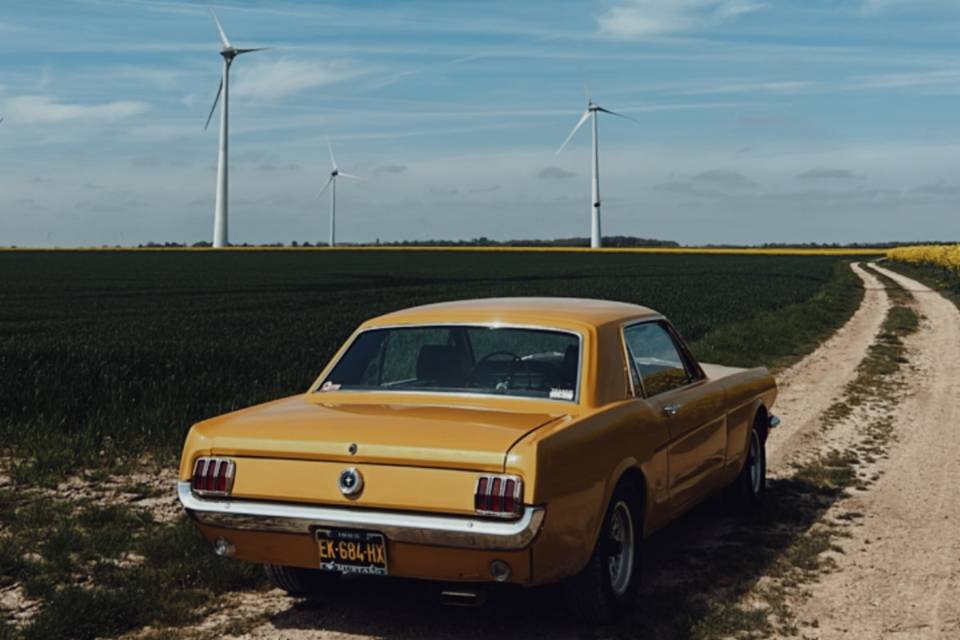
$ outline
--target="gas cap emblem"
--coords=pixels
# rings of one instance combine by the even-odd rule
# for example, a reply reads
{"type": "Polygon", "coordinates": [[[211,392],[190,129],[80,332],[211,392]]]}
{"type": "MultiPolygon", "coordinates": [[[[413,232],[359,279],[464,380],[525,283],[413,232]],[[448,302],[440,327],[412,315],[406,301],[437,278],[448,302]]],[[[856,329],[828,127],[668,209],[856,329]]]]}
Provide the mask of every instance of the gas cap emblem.
{"type": "Polygon", "coordinates": [[[354,496],[360,493],[363,487],[363,478],[359,471],[354,467],[350,467],[341,472],[338,479],[338,486],[341,493],[347,497],[354,496]]]}

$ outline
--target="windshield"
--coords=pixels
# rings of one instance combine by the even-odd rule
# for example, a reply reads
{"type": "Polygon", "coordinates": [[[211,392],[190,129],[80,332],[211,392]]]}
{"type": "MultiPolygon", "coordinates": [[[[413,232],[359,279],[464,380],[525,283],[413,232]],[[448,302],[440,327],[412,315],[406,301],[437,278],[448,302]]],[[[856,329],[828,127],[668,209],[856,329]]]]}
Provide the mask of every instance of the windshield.
{"type": "Polygon", "coordinates": [[[320,387],[319,391],[346,390],[382,390],[475,393],[575,401],[579,374],[580,336],[560,331],[522,328],[474,326],[414,326],[368,330],[358,335],[320,387]]]}

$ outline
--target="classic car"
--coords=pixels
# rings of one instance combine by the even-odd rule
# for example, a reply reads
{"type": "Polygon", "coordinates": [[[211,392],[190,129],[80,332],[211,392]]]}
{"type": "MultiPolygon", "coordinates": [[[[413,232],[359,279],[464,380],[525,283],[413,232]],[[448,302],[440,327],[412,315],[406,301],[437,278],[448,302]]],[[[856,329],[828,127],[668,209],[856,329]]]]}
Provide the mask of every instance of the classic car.
{"type": "Polygon", "coordinates": [[[390,313],[361,324],[306,392],[201,422],[189,430],[179,471],[178,499],[218,554],[263,564],[276,585],[295,595],[327,588],[344,574],[388,575],[441,581],[449,600],[474,601],[487,583],[504,582],[530,586],[561,581],[573,613],[585,621],[610,622],[629,604],[638,584],[643,539],[709,496],[724,489],[731,502],[746,510],[758,504],[765,491],[765,439],[778,421],[770,411],[778,390],[767,369],[738,369],[698,363],[667,318],[645,307],[609,301],[560,298],[497,298],[433,304],[390,313]]]}

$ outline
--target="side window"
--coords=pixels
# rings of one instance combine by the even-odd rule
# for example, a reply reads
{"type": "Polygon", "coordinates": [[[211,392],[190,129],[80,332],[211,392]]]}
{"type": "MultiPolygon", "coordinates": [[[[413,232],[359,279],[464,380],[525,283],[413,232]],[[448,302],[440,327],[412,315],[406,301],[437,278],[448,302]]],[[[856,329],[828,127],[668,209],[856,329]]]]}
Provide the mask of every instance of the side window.
{"type": "Polygon", "coordinates": [[[636,375],[640,378],[646,396],[651,397],[688,384],[691,380],[683,359],[671,336],[663,325],[655,322],[648,322],[631,326],[624,330],[624,337],[636,375]]]}

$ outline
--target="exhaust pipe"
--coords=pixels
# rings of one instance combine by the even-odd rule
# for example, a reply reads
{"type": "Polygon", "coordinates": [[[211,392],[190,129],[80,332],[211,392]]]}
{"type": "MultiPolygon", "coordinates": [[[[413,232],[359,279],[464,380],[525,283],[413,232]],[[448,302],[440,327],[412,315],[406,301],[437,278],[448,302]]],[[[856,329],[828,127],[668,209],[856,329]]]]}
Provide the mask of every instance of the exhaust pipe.
{"type": "Polygon", "coordinates": [[[463,588],[465,589],[454,589],[441,591],[441,603],[447,606],[474,607],[482,606],[486,599],[486,594],[485,590],[481,589],[463,588]]]}

